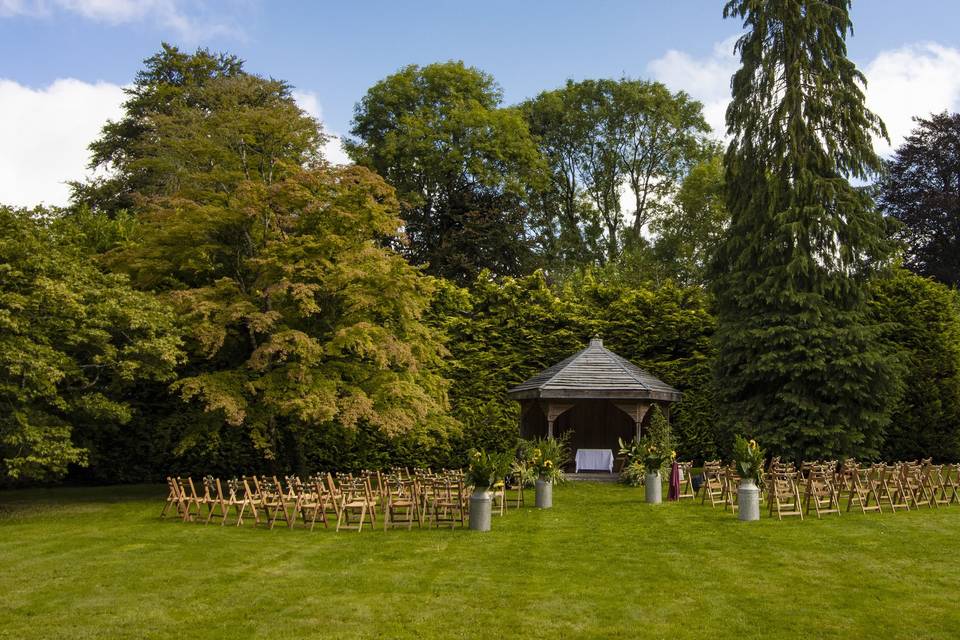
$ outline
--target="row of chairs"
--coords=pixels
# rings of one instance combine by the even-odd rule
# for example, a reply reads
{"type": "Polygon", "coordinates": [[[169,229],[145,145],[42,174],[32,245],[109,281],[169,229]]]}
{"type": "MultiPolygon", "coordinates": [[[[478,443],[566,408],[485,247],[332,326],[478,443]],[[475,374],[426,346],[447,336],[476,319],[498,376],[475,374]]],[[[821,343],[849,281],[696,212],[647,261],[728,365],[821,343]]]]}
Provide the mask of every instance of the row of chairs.
{"type": "MultiPolygon", "coordinates": [[[[845,500],[847,513],[857,507],[862,513],[875,512],[882,513],[885,506],[890,511],[917,509],[923,506],[934,508],[960,503],[960,465],[934,465],[931,460],[863,465],[851,459],[839,464],[835,461],[804,461],[799,468],[774,458],[763,476],[761,489],[766,496],[768,514],[781,520],[785,517],[796,516],[802,519],[814,512],[818,518],[831,514],[842,514],[841,503],[845,500]]],[[[735,468],[723,466],[720,461],[707,461],[704,466],[701,504],[710,501],[711,506],[722,504],[725,510],[737,511],[737,490],[740,480],[735,468]]]]}
{"type": "MultiPolygon", "coordinates": [[[[299,476],[286,476],[282,482],[275,476],[248,476],[226,481],[207,475],[198,486],[190,477],[167,477],[168,495],[160,517],[171,511],[184,521],[225,524],[231,520],[239,527],[246,519],[273,528],[278,521],[291,528],[299,522],[312,531],[319,521],[326,528],[335,523],[336,530],[347,529],[361,531],[364,526],[375,527],[379,516],[384,528],[423,526],[465,526],[469,512],[469,498],[473,488],[465,484],[463,472],[456,470],[431,471],[424,469],[393,469],[388,472],[366,471],[359,474],[316,474],[303,481],[299,476]]],[[[502,482],[492,488],[494,513],[504,514],[509,502],[521,507],[524,503],[522,488],[502,482]],[[517,495],[508,500],[511,489],[517,495]]]]}

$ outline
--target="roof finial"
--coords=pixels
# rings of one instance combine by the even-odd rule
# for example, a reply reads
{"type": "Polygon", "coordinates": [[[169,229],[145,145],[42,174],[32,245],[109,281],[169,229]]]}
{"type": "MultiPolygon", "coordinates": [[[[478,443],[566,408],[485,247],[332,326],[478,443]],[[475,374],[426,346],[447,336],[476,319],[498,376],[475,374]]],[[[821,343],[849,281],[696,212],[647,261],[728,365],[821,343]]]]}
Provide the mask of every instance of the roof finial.
{"type": "Polygon", "coordinates": [[[591,347],[603,347],[603,341],[598,335],[594,335],[590,340],[589,345],[591,347]]]}

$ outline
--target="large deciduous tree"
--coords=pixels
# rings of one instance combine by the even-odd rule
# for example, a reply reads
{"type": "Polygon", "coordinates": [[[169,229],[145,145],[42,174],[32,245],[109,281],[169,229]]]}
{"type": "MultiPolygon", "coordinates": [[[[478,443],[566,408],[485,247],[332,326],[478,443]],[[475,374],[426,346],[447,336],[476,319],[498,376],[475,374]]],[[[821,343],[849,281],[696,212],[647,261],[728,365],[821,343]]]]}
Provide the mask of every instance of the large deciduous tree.
{"type": "Polygon", "coordinates": [[[906,246],[906,266],[917,273],[930,276],[953,287],[960,285],[960,114],[943,112],[926,119],[916,119],[917,126],[897,150],[888,165],[888,171],[881,183],[878,201],[883,211],[903,223],[897,234],[906,246]]]}
{"type": "Polygon", "coordinates": [[[863,77],[846,55],[845,37],[851,26],[848,0],[729,0],[723,14],[742,18],[746,32],[735,45],[743,63],[732,80],[733,98],[727,112],[728,132],[732,137],[725,160],[728,207],[732,222],[716,255],[713,284],[718,314],[716,371],[728,420],[743,420],[742,428],[779,454],[792,458],[875,455],[879,449],[899,387],[895,370],[879,340],[879,326],[868,314],[868,280],[889,254],[883,221],[867,192],[850,185],[849,178],[867,179],[882,168],[873,148],[870,134],[886,135],[880,119],[864,107],[863,77]]]}
{"type": "Polygon", "coordinates": [[[131,197],[139,223],[137,237],[106,254],[110,267],[128,274],[136,285],[159,292],[176,307],[189,328],[187,346],[191,357],[175,387],[183,399],[223,420],[198,424],[188,436],[194,443],[217,435],[197,433],[200,428],[220,429],[225,425],[244,429],[264,458],[277,460],[280,467],[307,469],[303,443],[328,427],[371,427],[385,434],[408,432],[425,424],[445,425],[446,390],[444,380],[434,372],[443,348],[436,335],[419,320],[432,294],[432,282],[386,245],[400,240],[401,222],[393,189],[371,171],[357,166],[330,168],[320,157],[319,145],[323,139],[317,123],[296,106],[286,84],[244,73],[209,79],[191,91],[192,100],[179,100],[150,117],[150,135],[132,142],[135,158],[122,167],[118,180],[144,170],[153,178],[131,197]]]}
{"type": "Polygon", "coordinates": [[[682,92],[672,93],[661,83],[627,79],[568,81],[564,87],[543,93],[521,105],[529,126],[550,166],[551,186],[538,200],[545,231],[552,232],[553,255],[548,260],[554,263],[615,262],[624,250],[644,243],[643,230],[655,217],[665,212],[681,178],[701,156],[704,134],[710,130],[702,116],[702,105],[682,92]]]}
{"type": "Polygon", "coordinates": [[[527,272],[534,258],[527,193],[543,179],[543,163],[522,117],[513,109],[501,108],[501,91],[491,76],[457,61],[424,66],[410,65],[372,86],[356,107],[352,131],[357,140],[346,143],[348,153],[359,164],[375,170],[397,189],[407,242],[400,247],[414,265],[427,265],[427,272],[463,282],[472,281],[483,268],[499,275],[527,272]]]}
{"type": "Polygon", "coordinates": [[[91,264],[90,257],[66,229],[51,226],[48,212],[14,210],[0,207],[0,479],[41,480],[62,477],[71,464],[86,465],[88,452],[78,440],[79,432],[128,423],[132,410],[127,400],[137,386],[153,381],[170,383],[183,356],[173,309],[150,295],[133,289],[122,275],[104,274],[91,264]]]}
{"type": "Polygon", "coordinates": [[[654,251],[657,268],[666,276],[686,285],[703,284],[714,252],[729,222],[729,215],[726,208],[723,157],[721,153],[715,153],[692,167],[683,180],[673,199],[671,206],[651,223],[650,228],[656,236],[654,251]]]}

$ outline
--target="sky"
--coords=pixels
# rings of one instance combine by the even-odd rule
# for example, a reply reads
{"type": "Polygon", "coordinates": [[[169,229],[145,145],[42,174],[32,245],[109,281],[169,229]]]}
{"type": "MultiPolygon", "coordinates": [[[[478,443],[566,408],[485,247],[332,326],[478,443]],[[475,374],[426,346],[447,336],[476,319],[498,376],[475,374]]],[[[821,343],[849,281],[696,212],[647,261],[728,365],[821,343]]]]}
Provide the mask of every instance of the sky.
{"type": "MultiPolygon", "coordinates": [[[[88,146],[106,120],[120,117],[124,86],[130,84],[145,58],[156,52],[164,40],[190,51],[202,46],[239,55],[249,71],[290,81],[300,106],[320,119],[329,133],[348,136],[353,108],[369,86],[405,65],[460,59],[493,75],[503,89],[505,104],[513,104],[574,79],[627,76],[662,81],[673,90],[684,90],[704,103],[706,117],[721,138],[730,77],[738,65],[732,45],[742,26],[735,20],[722,18],[722,0],[486,0],[482,2],[406,0],[348,2],[267,0],[0,0],[0,203],[17,206],[64,205],[69,200],[66,182],[87,176],[88,146]]],[[[892,142],[877,141],[878,152],[887,155],[911,131],[912,117],[960,107],[960,0],[853,0],[854,35],[848,39],[849,55],[868,78],[867,104],[885,120],[892,142]]],[[[325,151],[332,161],[346,161],[336,138],[325,151]]]]}

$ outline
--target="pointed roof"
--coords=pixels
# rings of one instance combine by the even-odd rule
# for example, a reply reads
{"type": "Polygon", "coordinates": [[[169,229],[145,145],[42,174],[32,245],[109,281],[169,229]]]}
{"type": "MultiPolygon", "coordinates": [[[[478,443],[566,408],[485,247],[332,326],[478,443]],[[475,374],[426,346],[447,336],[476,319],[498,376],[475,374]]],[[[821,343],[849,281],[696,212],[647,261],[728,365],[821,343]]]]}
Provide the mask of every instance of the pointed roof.
{"type": "Polygon", "coordinates": [[[585,349],[544,370],[522,383],[508,390],[507,395],[515,400],[543,398],[622,399],[672,401],[678,401],[682,395],[679,391],[606,348],[599,338],[593,338],[585,349]]]}

